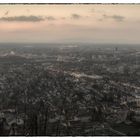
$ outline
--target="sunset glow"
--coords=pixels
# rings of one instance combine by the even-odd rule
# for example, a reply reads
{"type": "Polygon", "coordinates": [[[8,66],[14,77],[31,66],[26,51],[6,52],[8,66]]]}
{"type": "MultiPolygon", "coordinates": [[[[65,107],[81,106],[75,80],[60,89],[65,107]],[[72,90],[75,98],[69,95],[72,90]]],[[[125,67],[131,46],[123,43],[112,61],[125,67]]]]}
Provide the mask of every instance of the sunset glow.
{"type": "Polygon", "coordinates": [[[51,4],[37,5],[6,5],[2,4],[4,5],[0,5],[0,42],[60,42],[79,42],[102,43],[136,43],[136,44],[140,43],[139,37],[140,35],[140,30],[139,26],[140,20],[140,5],[132,4],[119,4],[115,5],[109,4],[67,4],[55,5],[57,4],[49,5],[51,4]]]}

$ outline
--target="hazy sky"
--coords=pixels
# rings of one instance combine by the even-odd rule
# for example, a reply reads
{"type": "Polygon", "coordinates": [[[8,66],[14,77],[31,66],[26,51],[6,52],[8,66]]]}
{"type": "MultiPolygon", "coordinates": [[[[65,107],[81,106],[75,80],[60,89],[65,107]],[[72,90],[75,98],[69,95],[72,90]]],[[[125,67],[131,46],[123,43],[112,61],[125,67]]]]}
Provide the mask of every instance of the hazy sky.
{"type": "Polygon", "coordinates": [[[55,43],[60,42],[64,43],[69,42],[79,42],[102,43],[140,43],[140,5],[125,4],[121,5],[119,4],[115,5],[99,4],[90,4],[86,5],[80,4],[62,5],[57,5],[0,5],[0,42],[49,42],[55,43]]]}

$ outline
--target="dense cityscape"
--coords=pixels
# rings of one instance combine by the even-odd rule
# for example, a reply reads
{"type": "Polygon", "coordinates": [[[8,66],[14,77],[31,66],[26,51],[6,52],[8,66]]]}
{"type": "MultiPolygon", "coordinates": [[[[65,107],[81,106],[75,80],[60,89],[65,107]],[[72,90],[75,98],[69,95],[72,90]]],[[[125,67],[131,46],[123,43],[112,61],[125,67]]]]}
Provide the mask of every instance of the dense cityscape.
{"type": "Polygon", "coordinates": [[[140,53],[140,45],[102,44],[90,44],[86,43],[68,44],[47,44],[31,43],[27,44],[21,43],[1,43],[0,46],[0,135],[3,136],[129,136],[140,135],[140,53]]]}

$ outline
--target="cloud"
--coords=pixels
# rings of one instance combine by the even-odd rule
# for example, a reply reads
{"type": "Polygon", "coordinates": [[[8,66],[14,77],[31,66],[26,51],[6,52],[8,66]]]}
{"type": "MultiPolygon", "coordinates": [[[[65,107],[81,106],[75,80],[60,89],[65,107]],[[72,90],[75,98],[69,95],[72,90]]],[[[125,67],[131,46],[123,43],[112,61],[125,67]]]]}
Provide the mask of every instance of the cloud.
{"type": "Polygon", "coordinates": [[[65,20],[67,18],[65,17],[61,17],[62,20],[65,20]]]}
{"type": "Polygon", "coordinates": [[[46,19],[49,20],[55,20],[57,19],[52,16],[47,16],[46,19]]]}
{"type": "Polygon", "coordinates": [[[6,11],[4,14],[6,17],[9,13],[9,11],[6,11]]]}
{"type": "Polygon", "coordinates": [[[104,13],[103,18],[108,19],[114,19],[114,20],[119,22],[124,21],[125,17],[124,16],[116,15],[112,15],[110,16],[105,14],[104,13]]]}
{"type": "Polygon", "coordinates": [[[117,15],[113,15],[112,18],[118,21],[122,21],[126,18],[125,17],[117,15]]]}
{"type": "Polygon", "coordinates": [[[46,20],[41,16],[36,16],[30,15],[32,16],[20,16],[6,17],[2,17],[1,16],[0,21],[13,22],[38,22],[46,20]]]}
{"type": "Polygon", "coordinates": [[[73,14],[70,16],[74,19],[80,19],[82,17],[78,14],[73,14]]]}

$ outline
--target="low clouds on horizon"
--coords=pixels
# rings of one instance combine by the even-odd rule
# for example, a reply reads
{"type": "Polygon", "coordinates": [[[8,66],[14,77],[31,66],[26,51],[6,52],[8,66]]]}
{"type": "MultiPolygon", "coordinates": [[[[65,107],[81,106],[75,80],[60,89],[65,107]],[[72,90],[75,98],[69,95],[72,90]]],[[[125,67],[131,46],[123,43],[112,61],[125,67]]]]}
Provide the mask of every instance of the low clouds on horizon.
{"type": "MultiPolygon", "coordinates": [[[[46,21],[44,20],[52,21],[62,19],[64,20],[65,18],[65,20],[69,18],[73,19],[74,20],[78,20],[84,18],[84,16],[81,15],[76,13],[71,14],[71,16],[69,17],[65,17],[57,18],[53,16],[49,15],[51,16],[37,16],[33,15],[27,16],[23,15],[19,16],[7,16],[9,13],[9,11],[7,11],[3,14],[6,15],[2,17],[1,16],[0,21],[11,22],[37,22],[46,21]]],[[[109,15],[103,14],[101,19],[98,20],[101,21],[102,21],[106,19],[112,19],[117,22],[121,22],[125,20],[125,17],[120,15],[109,15]]],[[[89,17],[90,16],[85,16],[85,17],[89,17]]]]}
{"type": "Polygon", "coordinates": [[[82,17],[81,15],[75,13],[70,16],[74,19],[78,19],[82,17]]]}
{"type": "Polygon", "coordinates": [[[46,19],[41,16],[36,16],[30,15],[32,16],[20,16],[6,17],[2,17],[1,16],[0,21],[15,22],[38,22],[43,21],[46,19]]]}
{"type": "MultiPolygon", "coordinates": [[[[8,11],[4,14],[6,15],[2,17],[1,16],[0,21],[11,22],[38,22],[48,20],[49,21],[53,21],[58,19],[53,16],[36,16],[32,15],[28,16],[20,15],[22,16],[5,16],[8,15],[8,11]]],[[[80,15],[76,14],[72,14],[71,17],[73,19],[79,19],[82,17],[80,15]]],[[[62,17],[64,18],[59,18],[62,19],[66,19],[66,17],[62,17]]]]}
{"type": "MultiPolygon", "coordinates": [[[[0,21],[11,22],[37,22],[46,21],[44,20],[53,21],[58,19],[52,16],[44,16],[46,17],[40,16],[35,16],[33,15],[29,16],[25,16],[21,15],[23,16],[16,16],[6,17],[2,17],[1,16],[0,21]]],[[[83,17],[77,14],[73,14],[72,13],[71,18],[76,20],[77,19],[81,19],[79,18],[83,17]]],[[[63,17],[59,19],[64,19],[62,20],[66,19],[66,17],[63,17]]]]}
{"type": "Polygon", "coordinates": [[[120,15],[110,15],[112,16],[104,14],[103,17],[105,19],[114,19],[116,21],[120,22],[125,20],[125,17],[120,15]]]}

